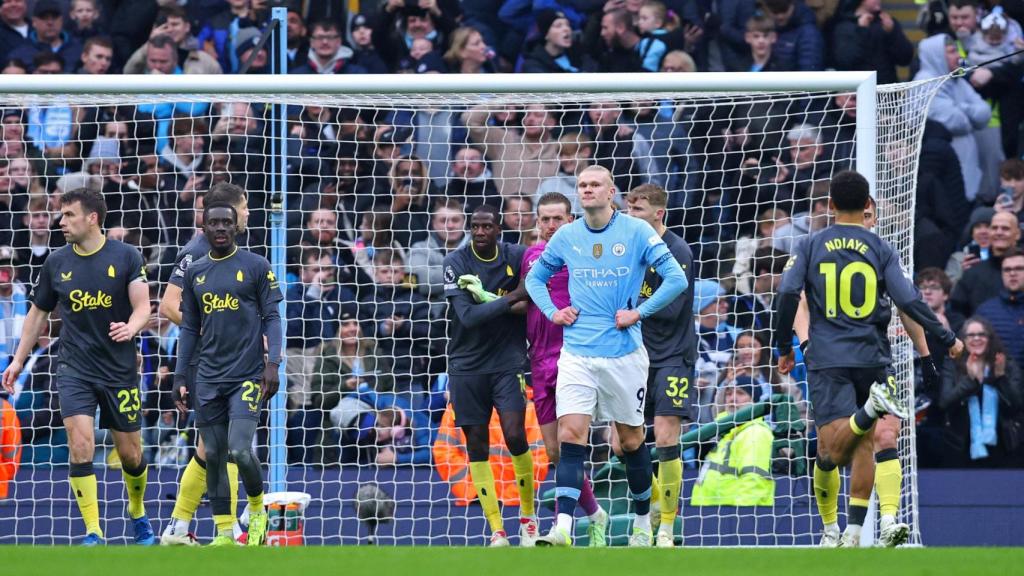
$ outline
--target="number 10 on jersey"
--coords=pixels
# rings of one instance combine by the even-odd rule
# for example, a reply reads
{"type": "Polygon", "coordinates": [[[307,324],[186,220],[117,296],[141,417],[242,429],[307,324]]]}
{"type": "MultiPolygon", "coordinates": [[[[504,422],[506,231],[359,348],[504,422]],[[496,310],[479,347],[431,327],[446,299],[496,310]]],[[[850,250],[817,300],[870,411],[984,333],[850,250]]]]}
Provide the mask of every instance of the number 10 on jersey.
{"type": "Polygon", "coordinates": [[[837,282],[837,264],[833,262],[822,262],[819,266],[819,273],[825,277],[825,312],[827,318],[836,318],[840,309],[847,317],[855,319],[863,319],[871,315],[877,304],[877,275],[873,267],[865,262],[852,262],[843,267],[839,273],[837,282]],[[852,301],[853,278],[858,275],[863,276],[864,282],[863,300],[860,305],[855,305],[852,301]]]}

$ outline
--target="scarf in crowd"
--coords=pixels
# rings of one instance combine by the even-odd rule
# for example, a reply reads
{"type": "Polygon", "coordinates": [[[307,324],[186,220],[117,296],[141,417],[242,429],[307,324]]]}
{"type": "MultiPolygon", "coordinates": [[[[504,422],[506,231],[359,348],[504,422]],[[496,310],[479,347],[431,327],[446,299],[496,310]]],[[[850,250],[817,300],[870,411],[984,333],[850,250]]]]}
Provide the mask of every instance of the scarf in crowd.
{"type": "MultiPolygon", "coordinates": [[[[996,428],[998,417],[998,410],[999,398],[997,388],[983,383],[981,396],[975,395],[968,399],[968,411],[970,422],[970,456],[972,460],[982,459],[989,456],[988,447],[993,447],[997,445],[998,439],[996,428]]],[[[986,368],[985,377],[989,377],[989,369],[986,368]]]]}

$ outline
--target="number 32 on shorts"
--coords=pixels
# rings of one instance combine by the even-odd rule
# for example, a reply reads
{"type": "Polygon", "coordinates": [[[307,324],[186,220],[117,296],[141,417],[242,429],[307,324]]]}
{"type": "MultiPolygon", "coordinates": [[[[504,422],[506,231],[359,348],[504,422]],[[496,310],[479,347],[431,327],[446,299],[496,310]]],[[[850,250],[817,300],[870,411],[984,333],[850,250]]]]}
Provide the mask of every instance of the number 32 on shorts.
{"type": "Polygon", "coordinates": [[[668,376],[666,379],[668,385],[665,391],[666,395],[670,398],[677,399],[681,399],[688,398],[688,393],[689,381],[687,377],[668,376]]]}

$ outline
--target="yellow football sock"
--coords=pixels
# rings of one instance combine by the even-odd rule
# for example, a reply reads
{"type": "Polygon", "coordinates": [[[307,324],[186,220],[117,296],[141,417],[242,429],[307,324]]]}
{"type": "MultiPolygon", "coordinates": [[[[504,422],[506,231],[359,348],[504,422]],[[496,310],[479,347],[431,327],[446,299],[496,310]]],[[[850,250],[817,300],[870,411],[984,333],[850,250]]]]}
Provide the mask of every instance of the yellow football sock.
{"type": "Polygon", "coordinates": [[[493,473],[488,461],[469,462],[470,474],[480,502],[492,532],[503,531],[504,529],[501,515],[498,504],[493,473]]]}
{"type": "Polygon", "coordinates": [[[878,496],[880,516],[890,515],[894,516],[898,513],[900,500],[902,477],[901,465],[898,458],[877,463],[875,467],[875,488],[878,496]]]}
{"type": "Polygon", "coordinates": [[[813,481],[814,491],[819,513],[825,525],[836,524],[838,516],[838,500],[840,484],[840,477],[838,468],[834,468],[828,471],[823,470],[815,463],[813,481]]]}
{"type": "Polygon", "coordinates": [[[97,491],[97,480],[95,474],[86,476],[70,477],[70,484],[75,495],[82,518],[85,524],[87,534],[94,533],[103,538],[103,533],[100,527],[97,491]]]}
{"type": "Polygon", "coordinates": [[[657,474],[652,474],[651,493],[650,503],[651,507],[653,507],[661,502],[661,485],[657,474]]]}
{"type": "Polygon", "coordinates": [[[130,475],[126,469],[122,466],[122,475],[125,483],[125,487],[128,494],[128,513],[130,518],[134,519],[139,518],[145,515],[144,499],[148,473],[148,466],[145,466],[137,476],[130,475]]]}
{"type": "Polygon", "coordinates": [[[517,488],[520,499],[520,515],[523,517],[534,517],[535,511],[534,462],[533,464],[532,452],[528,451],[520,455],[511,457],[513,465],[517,488]]]}
{"type": "Polygon", "coordinates": [[[867,433],[867,429],[861,427],[856,420],[858,415],[852,415],[849,420],[849,425],[853,433],[857,436],[862,436],[867,433]]]}
{"type": "Polygon", "coordinates": [[[260,494],[253,496],[247,496],[248,503],[251,509],[261,511],[265,511],[264,504],[263,500],[265,495],[261,492],[260,494]]]}
{"type": "Polygon", "coordinates": [[[232,515],[213,515],[218,534],[232,534],[233,527],[235,522],[235,517],[232,515]]]}
{"type": "Polygon", "coordinates": [[[238,517],[237,511],[238,503],[238,477],[239,473],[237,464],[228,461],[227,466],[228,479],[230,490],[230,505],[231,515],[236,518],[238,517]]]}
{"type": "Polygon", "coordinates": [[[662,525],[672,526],[676,517],[680,493],[682,476],[682,461],[677,458],[672,460],[662,461],[659,464],[660,488],[658,492],[661,498],[661,506],[660,513],[662,525]]]}
{"type": "Polygon", "coordinates": [[[193,457],[189,462],[182,475],[179,485],[179,489],[175,505],[171,515],[174,519],[186,522],[191,522],[199,506],[201,499],[207,488],[206,469],[193,457]]]}

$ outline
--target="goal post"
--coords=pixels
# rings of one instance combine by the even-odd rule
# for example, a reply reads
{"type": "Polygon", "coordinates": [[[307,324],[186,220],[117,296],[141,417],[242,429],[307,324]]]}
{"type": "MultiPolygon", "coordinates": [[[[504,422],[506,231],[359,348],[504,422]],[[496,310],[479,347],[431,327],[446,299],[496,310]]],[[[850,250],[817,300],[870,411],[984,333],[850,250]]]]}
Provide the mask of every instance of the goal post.
{"type": "MultiPolygon", "coordinates": [[[[355,488],[372,482],[393,499],[394,521],[377,529],[377,543],[453,545],[481,544],[484,524],[479,508],[458,503],[454,477],[440,477],[437,445],[444,437],[444,298],[429,284],[436,257],[461,230],[443,229],[452,217],[438,217],[438,199],[495,203],[506,220],[506,237],[526,243],[536,234],[531,221],[539,191],[571,191],[575,175],[565,167],[597,163],[611,168],[619,189],[653,181],[670,194],[668,223],[693,246],[701,279],[716,282],[704,300],[733,303],[732,295],[770,303],[749,262],[760,247],[783,250],[815,224],[814,202],[833,171],[852,166],[867,178],[878,201],[879,234],[894,246],[910,270],[917,161],[927,108],[943,79],[877,87],[874,72],[785,73],[244,76],[6,76],[0,93],[5,130],[0,165],[27,184],[0,193],[12,216],[0,235],[18,253],[17,278],[29,287],[46,251],[60,244],[52,212],[62,186],[97,186],[112,206],[107,231],[143,250],[159,297],[177,249],[194,233],[194,197],[218,181],[242,184],[250,194],[248,246],[272,259],[280,276],[289,333],[280,391],[258,441],[272,491],[304,491],[313,497],[306,514],[306,543],[353,544],[366,540],[355,488]],[[406,276],[396,286],[377,275],[390,266],[406,276]],[[468,160],[459,153],[470,147],[483,157],[468,160]],[[72,126],[61,124],[64,109],[76,118],[72,126]],[[51,213],[45,231],[31,223],[51,213]],[[466,172],[471,162],[482,162],[483,173],[466,172]],[[530,110],[544,116],[530,125],[530,110]],[[33,198],[49,199],[43,210],[33,198]]],[[[806,545],[815,542],[818,529],[806,453],[773,450],[776,490],[774,507],[690,506],[689,497],[714,440],[702,441],[687,461],[681,529],[687,545],[806,545]]],[[[23,462],[10,499],[0,501],[0,522],[13,528],[0,543],[66,543],[80,537],[81,525],[66,483],[66,441],[57,434],[60,418],[30,418],[56,406],[39,399],[50,393],[42,373],[27,376],[14,398],[20,414],[39,427],[32,461],[23,462]]],[[[169,325],[155,322],[140,351],[143,392],[152,402],[143,438],[152,463],[147,504],[156,528],[163,529],[194,433],[161,404],[169,325]]],[[[702,424],[725,408],[715,392],[741,374],[754,374],[767,395],[786,394],[806,414],[806,383],[773,374],[765,326],[729,311],[709,332],[735,340],[719,349],[703,349],[698,379],[702,424]]],[[[130,534],[130,526],[119,522],[126,502],[111,454],[109,439],[99,434],[97,458],[108,540],[116,542],[130,534]]],[[[907,424],[899,440],[904,482],[901,518],[912,526],[912,543],[920,543],[913,424],[907,424]]],[[[894,362],[908,405],[913,408],[913,352],[897,321],[892,327],[894,362]]],[[[620,512],[628,508],[623,480],[611,474],[596,487],[599,503],[620,512]]],[[[610,449],[606,426],[597,425],[593,441],[594,472],[607,461],[610,449]]],[[[208,509],[199,511],[200,535],[212,533],[208,509]]],[[[795,431],[784,440],[806,444],[808,433],[795,431]]],[[[537,492],[546,491],[555,476],[551,470],[537,492]]],[[[453,470],[458,470],[458,446],[452,446],[453,470]]]]}

